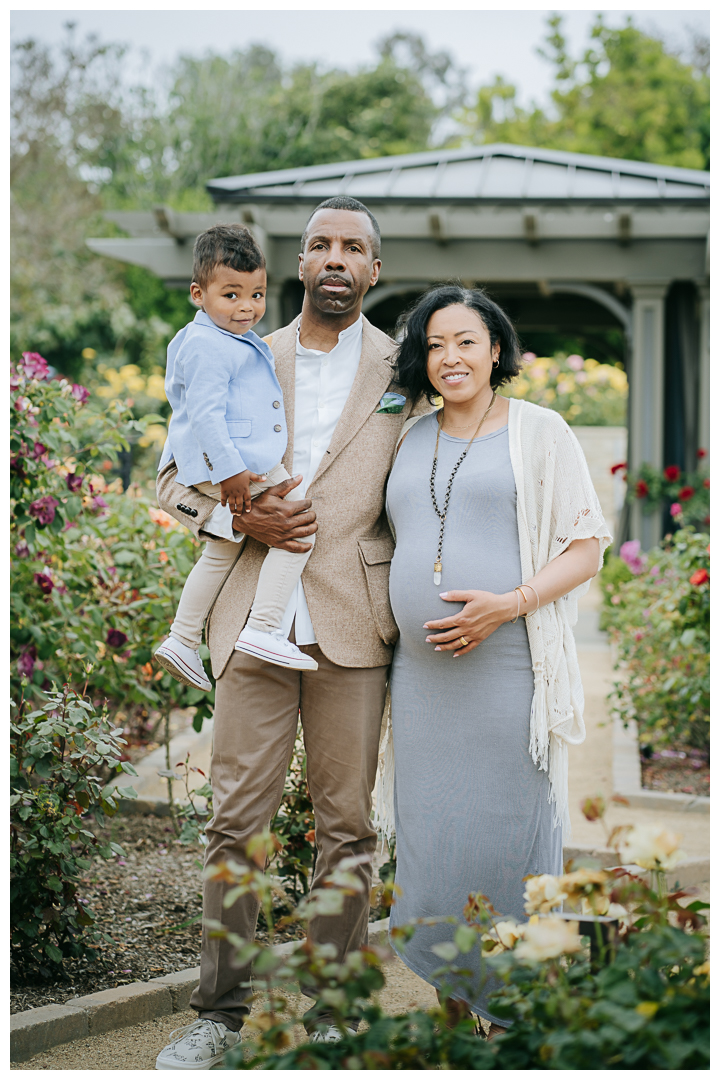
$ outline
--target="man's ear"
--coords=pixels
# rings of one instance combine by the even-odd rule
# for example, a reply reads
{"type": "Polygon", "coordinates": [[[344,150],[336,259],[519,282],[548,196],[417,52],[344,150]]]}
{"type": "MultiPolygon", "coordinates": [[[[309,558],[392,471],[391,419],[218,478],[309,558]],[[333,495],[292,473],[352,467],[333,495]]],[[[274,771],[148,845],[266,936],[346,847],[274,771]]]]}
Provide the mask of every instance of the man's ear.
{"type": "Polygon", "coordinates": [[[300,281],[304,281],[303,274],[303,270],[304,258],[303,253],[299,253],[298,257],[299,261],[298,272],[298,277],[300,281]]]}
{"type": "Polygon", "coordinates": [[[370,282],[370,287],[374,286],[377,283],[382,264],[380,259],[373,260],[372,272],[370,282]]]}

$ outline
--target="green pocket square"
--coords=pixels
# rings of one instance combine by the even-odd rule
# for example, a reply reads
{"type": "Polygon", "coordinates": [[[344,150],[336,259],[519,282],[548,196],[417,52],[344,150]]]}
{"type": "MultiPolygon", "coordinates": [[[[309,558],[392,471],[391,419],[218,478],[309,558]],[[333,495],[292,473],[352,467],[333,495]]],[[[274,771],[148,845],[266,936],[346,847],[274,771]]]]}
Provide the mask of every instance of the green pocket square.
{"type": "Polygon", "coordinates": [[[402,412],[406,402],[406,398],[400,394],[391,392],[387,392],[383,396],[376,412],[383,414],[397,414],[402,412]]]}

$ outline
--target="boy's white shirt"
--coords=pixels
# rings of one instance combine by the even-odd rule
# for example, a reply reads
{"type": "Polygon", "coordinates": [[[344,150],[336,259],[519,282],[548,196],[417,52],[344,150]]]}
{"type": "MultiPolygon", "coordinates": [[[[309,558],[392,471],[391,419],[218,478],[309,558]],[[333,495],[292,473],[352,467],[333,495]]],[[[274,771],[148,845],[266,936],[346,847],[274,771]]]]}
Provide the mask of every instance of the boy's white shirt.
{"type": "MultiPolygon", "coordinates": [[[[338,343],[330,353],[308,349],[300,344],[298,327],[295,372],[295,409],[292,475],[303,474],[303,481],[291,494],[294,499],[305,498],[307,490],[328,447],[348,397],[359,366],[362,347],[362,315],[357,321],[339,334],[338,343]]],[[[295,620],[295,641],[300,646],[317,642],[302,584],[300,580],[286,610],[281,629],[287,637],[295,620]]],[[[232,515],[229,508],[218,505],[204,524],[203,532],[235,542],[242,541],[243,535],[232,530],[232,515]]]]}

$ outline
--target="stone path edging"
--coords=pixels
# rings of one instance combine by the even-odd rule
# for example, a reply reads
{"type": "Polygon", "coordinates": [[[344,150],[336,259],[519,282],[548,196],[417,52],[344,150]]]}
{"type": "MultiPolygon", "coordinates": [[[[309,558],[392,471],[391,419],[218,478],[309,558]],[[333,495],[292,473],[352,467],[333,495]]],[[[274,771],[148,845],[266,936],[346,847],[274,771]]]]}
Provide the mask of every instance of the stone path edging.
{"type": "Polygon", "coordinates": [[[654,791],[642,788],[637,726],[634,721],[630,721],[626,729],[619,717],[614,717],[613,722],[613,786],[614,794],[626,798],[630,806],[653,810],[666,810],[709,813],[710,798],[706,796],[698,796],[682,793],[654,791]]]}
{"type": "MultiPolygon", "coordinates": [[[[64,1005],[53,1004],[12,1014],[10,1027],[11,1061],[18,1062],[25,1061],[60,1044],[138,1024],[160,1017],[187,1010],[191,994],[199,980],[199,966],[147,981],[133,983],[72,999],[64,1005]]],[[[368,937],[371,943],[378,944],[387,936],[389,918],[370,924],[368,937]]],[[[281,956],[290,953],[297,945],[292,940],[273,947],[273,952],[281,956]]]]}

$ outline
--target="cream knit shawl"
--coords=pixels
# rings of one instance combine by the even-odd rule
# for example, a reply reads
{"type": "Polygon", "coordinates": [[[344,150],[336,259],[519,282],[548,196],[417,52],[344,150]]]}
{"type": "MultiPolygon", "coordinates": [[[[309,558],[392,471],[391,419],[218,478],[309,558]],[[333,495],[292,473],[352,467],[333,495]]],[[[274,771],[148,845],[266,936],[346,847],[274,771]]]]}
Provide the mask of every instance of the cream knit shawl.
{"type": "MultiPolygon", "coordinates": [[[[612,542],[581,447],[567,423],[556,412],[521,400],[509,399],[509,455],[515,479],[522,580],[526,582],[577,539],[596,537],[600,542],[598,570],[602,566],[604,550],[612,542]]],[[[577,600],[589,589],[589,581],[525,619],[534,675],[534,691],[531,708],[529,753],[538,768],[549,773],[549,801],[554,804],[554,825],[562,825],[564,842],[571,838],[568,799],[568,745],[582,743],[586,737],[583,717],[584,697],[572,628],[577,620],[577,600]]],[[[389,689],[384,714],[375,796],[376,809],[374,823],[381,835],[389,839],[394,831],[394,759],[389,689]]]]}

